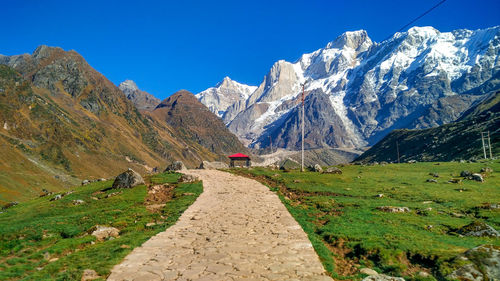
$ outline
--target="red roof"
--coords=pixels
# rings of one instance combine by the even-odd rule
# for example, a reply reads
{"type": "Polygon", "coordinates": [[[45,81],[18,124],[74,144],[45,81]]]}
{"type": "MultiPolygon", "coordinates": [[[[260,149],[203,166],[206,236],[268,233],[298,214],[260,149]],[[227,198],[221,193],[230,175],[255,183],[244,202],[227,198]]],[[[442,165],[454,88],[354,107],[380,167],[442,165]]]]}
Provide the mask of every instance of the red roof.
{"type": "Polygon", "coordinates": [[[246,155],[241,153],[238,153],[228,156],[230,158],[248,158],[250,157],[246,155]]]}

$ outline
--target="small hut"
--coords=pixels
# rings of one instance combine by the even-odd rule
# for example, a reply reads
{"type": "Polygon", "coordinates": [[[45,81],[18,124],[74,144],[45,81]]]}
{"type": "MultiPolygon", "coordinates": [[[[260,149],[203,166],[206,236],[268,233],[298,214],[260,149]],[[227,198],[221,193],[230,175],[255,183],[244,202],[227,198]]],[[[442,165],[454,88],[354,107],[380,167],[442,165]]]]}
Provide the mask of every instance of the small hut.
{"type": "Polygon", "coordinates": [[[230,167],[235,167],[235,161],[245,161],[245,165],[246,167],[250,167],[251,164],[250,159],[251,161],[250,157],[244,154],[240,153],[236,153],[227,157],[230,158],[230,167]]]}

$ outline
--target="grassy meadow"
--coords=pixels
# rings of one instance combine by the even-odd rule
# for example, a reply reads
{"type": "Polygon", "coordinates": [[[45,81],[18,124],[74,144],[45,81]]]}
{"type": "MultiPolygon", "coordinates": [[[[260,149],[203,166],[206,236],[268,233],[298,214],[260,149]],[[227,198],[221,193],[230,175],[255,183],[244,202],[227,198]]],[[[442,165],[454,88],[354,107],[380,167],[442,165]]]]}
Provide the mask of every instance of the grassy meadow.
{"type": "Polygon", "coordinates": [[[456,233],[457,229],[475,221],[484,222],[500,231],[500,209],[485,208],[486,204],[500,203],[500,160],[481,163],[459,163],[455,162],[375,165],[371,166],[351,165],[339,166],[343,174],[323,174],[293,170],[287,172],[262,168],[242,169],[233,169],[232,172],[254,178],[266,184],[278,194],[291,213],[308,234],[327,271],[336,279],[360,280],[365,276],[359,273],[359,268],[368,267],[379,272],[394,276],[402,276],[410,280],[443,280],[454,268],[454,257],[468,249],[484,244],[500,245],[500,239],[483,237],[465,237],[456,233]],[[459,179],[462,169],[478,173],[485,166],[493,169],[492,173],[486,173],[484,183],[463,179],[461,183],[447,183],[451,179],[459,179]],[[376,209],[382,206],[408,207],[411,212],[399,213],[389,213],[376,209]],[[427,179],[436,179],[437,183],[426,182],[427,179]],[[437,173],[440,177],[434,177],[429,173],[437,173]]]}
{"type": "Polygon", "coordinates": [[[170,183],[175,186],[171,200],[158,212],[152,212],[146,209],[145,202],[147,187],[143,185],[130,189],[112,189],[102,192],[101,190],[111,187],[112,181],[94,183],[84,186],[73,188],[74,192],[56,201],[48,201],[57,194],[29,201],[5,210],[0,215],[0,280],[79,280],[84,269],[93,269],[104,278],[109,274],[112,267],[120,262],[128,253],[154,235],[164,230],[175,223],[185,209],[193,203],[202,190],[202,183],[177,183],[180,175],[164,173],[152,176],[147,180],[154,184],[170,183]],[[96,241],[95,237],[89,234],[95,225],[111,226],[120,229],[120,237],[102,242],[96,241]],[[73,200],[82,200],[86,202],[79,205],[73,205],[73,200]],[[122,192],[108,198],[108,193],[122,192]]]}

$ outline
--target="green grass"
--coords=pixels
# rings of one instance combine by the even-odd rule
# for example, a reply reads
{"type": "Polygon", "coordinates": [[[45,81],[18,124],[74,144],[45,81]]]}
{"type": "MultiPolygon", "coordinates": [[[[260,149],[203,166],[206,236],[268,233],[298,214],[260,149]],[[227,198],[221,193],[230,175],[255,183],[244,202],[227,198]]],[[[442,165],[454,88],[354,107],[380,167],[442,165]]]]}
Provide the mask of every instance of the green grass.
{"type": "Polygon", "coordinates": [[[356,267],[370,267],[387,274],[401,276],[411,279],[417,280],[416,272],[422,270],[430,271],[438,279],[443,279],[451,270],[453,257],[466,250],[482,244],[500,245],[500,239],[471,237],[461,237],[452,231],[474,221],[483,221],[500,231],[500,209],[492,210],[481,208],[483,203],[500,203],[500,162],[496,161],[484,163],[428,163],[376,165],[372,166],[349,165],[341,168],[344,173],[340,175],[293,171],[289,172],[275,171],[262,168],[233,170],[233,172],[253,177],[265,183],[278,193],[283,202],[308,235],[327,271],[334,277],[340,279],[362,279],[361,275],[355,271],[346,272],[343,268],[336,268],[335,260],[342,260],[356,267]],[[478,173],[482,167],[492,167],[494,172],[487,175],[484,183],[466,180],[459,184],[446,183],[450,178],[458,178],[462,169],[478,173]],[[376,209],[381,206],[391,206],[410,207],[411,213],[386,213],[376,209]],[[431,173],[439,173],[438,183],[427,183],[431,173]],[[376,194],[384,194],[383,198],[377,198],[376,194]],[[342,250],[342,254],[335,250],[342,250]]]}
{"type": "Polygon", "coordinates": [[[152,213],[145,209],[144,200],[148,190],[144,185],[129,189],[121,189],[122,193],[112,197],[104,198],[108,194],[118,190],[110,190],[100,194],[95,192],[111,186],[112,182],[97,182],[86,186],[74,188],[75,192],[57,201],[49,201],[54,195],[33,200],[8,209],[0,215],[0,280],[79,280],[84,269],[94,269],[103,277],[108,275],[112,267],[120,262],[128,253],[154,235],[174,224],[186,208],[193,203],[202,190],[202,183],[177,183],[180,174],[158,174],[149,179],[154,183],[169,183],[176,184],[173,199],[169,201],[160,213],[152,213]],[[120,230],[120,238],[99,242],[89,233],[94,225],[114,226],[120,230]],[[83,199],[86,204],[74,206],[71,200],[83,199]],[[153,226],[145,226],[151,222],[158,222],[153,226]],[[59,260],[50,262],[54,257],[59,260]],[[101,198],[96,201],[91,197],[101,198]]]}

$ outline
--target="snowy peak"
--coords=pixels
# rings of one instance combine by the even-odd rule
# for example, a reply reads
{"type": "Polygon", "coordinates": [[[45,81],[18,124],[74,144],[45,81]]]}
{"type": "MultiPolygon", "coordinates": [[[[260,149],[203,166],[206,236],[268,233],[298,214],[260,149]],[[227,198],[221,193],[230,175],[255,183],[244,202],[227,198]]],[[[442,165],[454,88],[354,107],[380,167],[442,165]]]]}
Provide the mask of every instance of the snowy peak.
{"type": "Polygon", "coordinates": [[[215,87],[207,90],[215,91],[209,100],[209,93],[199,93],[200,102],[224,109],[219,113],[231,131],[252,147],[266,147],[270,136],[274,142],[287,148],[297,148],[297,144],[292,135],[299,124],[295,118],[297,111],[297,98],[301,91],[301,83],[308,80],[306,91],[325,93],[317,102],[310,104],[310,111],[317,115],[311,116],[311,127],[306,129],[309,146],[357,146],[372,145],[393,129],[404,128],[424,128],[452,122],[485,93],[500,89],[500,59],[500,26],[473,31],[463,29],[450,32],[442,32],[432,27],[412,27],[408,31],[394,34],[391,38],[379,43],[372,42],[365,30],[345,32],[325,47],[304,55],[294,63],[281,60],[274,63],[257,89],[246,98],[241,95],[222,106],[221,97],[228,97],[220,90],[231,83],[230,79],[225,79],[215,87]]]}
{"type": "Polygon", "coordinates": [[[127,79],[119,84],[119,89],[125,92],[126,91],[135,91],[139,90],[136,84],[133,80],[129,80],[127,79]]]}
{"type": "Polygon", "coordinates": [[[217,83],[215,87],[209,88],[195,95],[201,103],[202,103],[206,106],[214,113],[219,117],[223,117],[228,108],[237,103],[245,100],[258,88],[237,82],[226,76],[221,82],[217,83]]]}
{"type": "Polygon", "coordinates": [[[365,30],[360,30],[358,31],[346,32],[341,35],[331,42],[327,44],[326,49],[344,49],[349,48],[357,51],[358,52],[362,52],[366,50],[373,45],[372,41],[365,30]]]}

